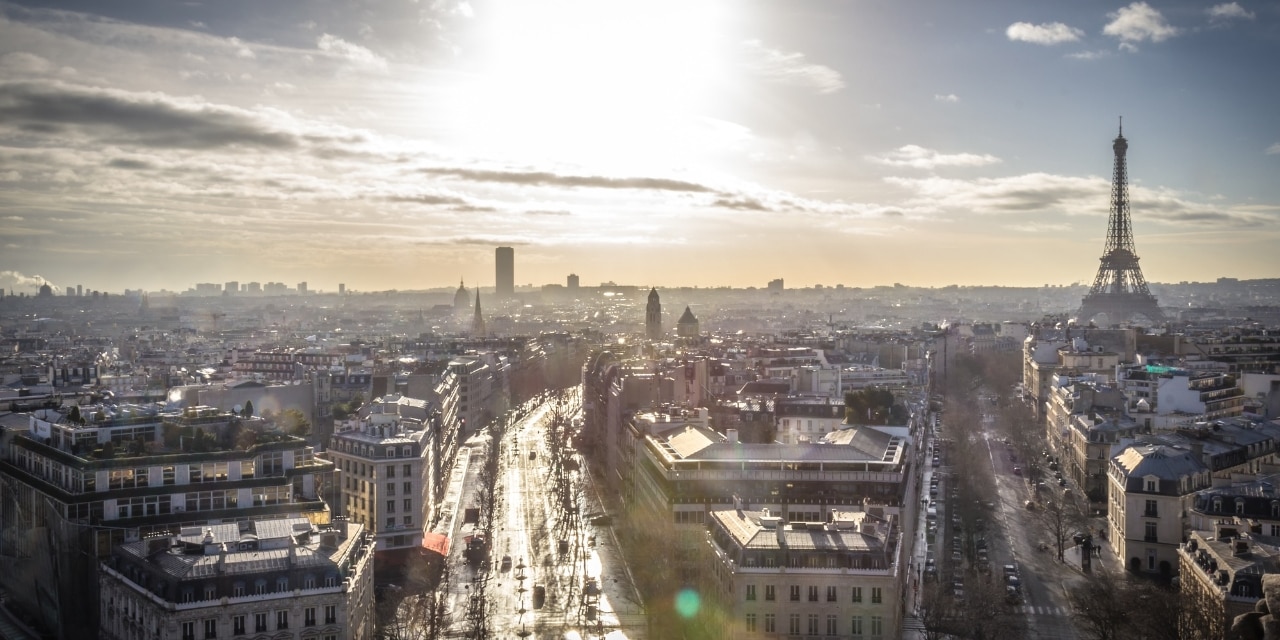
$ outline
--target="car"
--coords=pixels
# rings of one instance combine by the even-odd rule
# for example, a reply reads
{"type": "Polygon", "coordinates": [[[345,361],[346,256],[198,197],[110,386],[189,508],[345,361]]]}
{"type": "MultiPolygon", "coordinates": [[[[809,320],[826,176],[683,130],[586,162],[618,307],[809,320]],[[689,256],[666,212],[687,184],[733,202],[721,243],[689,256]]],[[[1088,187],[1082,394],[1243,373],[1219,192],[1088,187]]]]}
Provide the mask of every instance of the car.
{"type": "Polygon", "coordinates": [[[603,514],[589,519],[589,524],[596,526],[607,526],[612,524],[613,520],[611,515],[607,514],[603,514]]]}
{"type": "Polygon", "coordinates": [[[1016,565],[1011,564],[1003,565],[1003,572],[1005,576],[1013,576],[1017,574],[1017,569],[1016,565]]]}
{"type": "Polygon", "coordinates": [[[1013,467],[1012,472],[1013,474],[1017,476],[1021,476],[1023,475],[1023,471],[1021,467],[1013,467]]]}
{"type": "Polygon", "coordinates": [[[1020,580],[1017,575],[1006,575],[1006,582],[1008,586],[1016,588],[1020,587],[1020,580]]]}
{"type": "Polygon", "coordinates": [[[1027,510],[1036,510],[1036,503],[1031,500],[1027,500],[1024,505],[1027,510]]]}
{"type": "Polygon", "coordinates": [[[505,555],[502,557],[500,570],[505,572],[511,568],[512,564],[512,560],[509,555],[505,555]]]}
{"type": "Polygon", "coordinates": [[[1065,478],[1061,478],[1057,481],[1060,487],[1065,487],[1067,486],[1067,482],[1065,478]]]}

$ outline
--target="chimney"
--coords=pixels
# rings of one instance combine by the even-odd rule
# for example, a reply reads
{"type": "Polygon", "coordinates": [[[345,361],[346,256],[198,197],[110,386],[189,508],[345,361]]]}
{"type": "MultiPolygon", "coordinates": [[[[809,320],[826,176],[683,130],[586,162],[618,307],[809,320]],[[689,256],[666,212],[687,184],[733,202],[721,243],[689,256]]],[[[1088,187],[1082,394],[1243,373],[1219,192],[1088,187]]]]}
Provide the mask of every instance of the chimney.
{"type": "Polygon", "coordinates": [[[726,435],[728,443],[735,444],[739,442],[739,438],[738,429],[726,429],[726,435]]]}

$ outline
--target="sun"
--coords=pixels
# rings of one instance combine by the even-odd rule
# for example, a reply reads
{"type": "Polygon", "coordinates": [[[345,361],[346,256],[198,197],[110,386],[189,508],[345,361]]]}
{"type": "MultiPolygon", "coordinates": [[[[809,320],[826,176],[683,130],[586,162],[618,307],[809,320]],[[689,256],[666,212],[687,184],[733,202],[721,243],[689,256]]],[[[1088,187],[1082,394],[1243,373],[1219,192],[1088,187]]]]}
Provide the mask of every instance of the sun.
{"type": "Polygon", "coordinates": [[[718,82],[725,70],[722,6],[714,2],[549,0],[541,2],[502,0],[475,6],[479,30],[476,74],[464,89],[463,107],[471,143],[504,155],[623,167],[669,157],[689,140],[687,128],[712,106],[718,82]]]}

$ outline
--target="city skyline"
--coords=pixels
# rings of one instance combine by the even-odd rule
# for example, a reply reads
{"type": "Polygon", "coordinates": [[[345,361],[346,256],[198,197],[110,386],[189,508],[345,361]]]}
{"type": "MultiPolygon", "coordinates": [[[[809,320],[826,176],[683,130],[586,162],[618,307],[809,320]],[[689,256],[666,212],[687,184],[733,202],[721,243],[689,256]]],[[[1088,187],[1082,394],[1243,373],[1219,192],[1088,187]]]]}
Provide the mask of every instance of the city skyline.
{"type": "Polygon", "coordinates": [[[1256,2],[972,3],[926,2],[923,7],[739,2],[453,2],[362,8],[340,3],[202,4],[62,1],[0,4],[0,287],[19,290],[40,276],[58,288],[183,290],[197,282],[308,281],[315,290],[435,289],[459,282],[491,288],[495,246],[520,252],[515,285],[561,283],[570,272],[589,282],[748,287],[782,277],[789,285],[1040,285],[1089,282],[1105,244],[1112,140],[1124,115],[1137,254],[1151,283],[1279,277],[1280,125],[1271,113],[1280,85],[1261,81],[1279,50],[1280,8],[1256,2]]]}

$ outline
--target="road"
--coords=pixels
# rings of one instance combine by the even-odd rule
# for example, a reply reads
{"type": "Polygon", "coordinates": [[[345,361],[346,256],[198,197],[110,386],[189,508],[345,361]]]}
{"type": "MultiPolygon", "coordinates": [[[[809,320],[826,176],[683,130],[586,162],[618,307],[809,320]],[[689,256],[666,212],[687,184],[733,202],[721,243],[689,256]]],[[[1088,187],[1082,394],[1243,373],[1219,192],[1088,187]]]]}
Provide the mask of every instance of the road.
{"type": "MultiPolygon", "coordinates": [[[[529,637],[561,640],[570,631],[585,639],[602,637],[606,632],[621,629],[631,638],[643,638],[645,617],[611,528],[591,525],[589,519],[604,513],[586,467],[565,474],[573,497],[563,504],[553,495],[552,452],[547,449],[547,428],[555,413],[550,402],[543,402],[505,430],[505,438],[496,443],[485,433],[467,443],[473,454],[463,481],[462,505],[473,505],[480,482],[479,471],[490,448],[497,445],[500,459],[497,513],[494,517],[488,567],[468,565],[460,553],[466,536],[475,534],[473,525],[459,522],[454,532],[452,600],[453,620],[451,637],[469,637],[471,625],[465,613],[474,593],[485,593],[486,624],[491,638],[529,637]],[[536,603],[536,589],[546,594],[536,603]]],[[[570,393],[559,413],[567,422],[577,414],[580,396],[570,393]]],[[[579,456],[569,455],[575,465],[585,465],[579,456]]]]}
{"type": "Polygon", "coordinates": [[[1036,547],[1046,536],[1024,505],[1032,494],[1023,477],[1014,474],[1013,469],[1023,462],[1013,462],[1006,447],[989,430],[983,433],[995,475],[998,495],[997,508],[1001,528],[1006,534],[991,541],[992,564],[997,572],[1004,563],[1016,566],[1022,583],[1023,601],[1016,609],[1025,616],[1030,637],[1046,640],[1076,640],[1078,636],[1074,629],[1067,604],[1066,589],[1072,583],[1081,579],[1081,575],[1058,561],[1051,550],[1040,550],[1036,547]]]}

